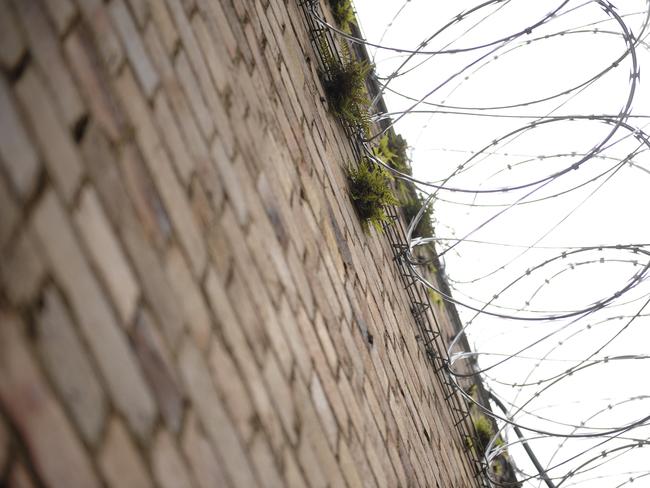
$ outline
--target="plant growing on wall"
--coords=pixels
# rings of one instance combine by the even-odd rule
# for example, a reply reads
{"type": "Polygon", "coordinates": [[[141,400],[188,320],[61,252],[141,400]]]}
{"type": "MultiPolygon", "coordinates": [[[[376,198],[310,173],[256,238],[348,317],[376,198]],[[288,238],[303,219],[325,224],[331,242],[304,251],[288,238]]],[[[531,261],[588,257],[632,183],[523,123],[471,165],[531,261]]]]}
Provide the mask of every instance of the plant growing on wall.
{"type": "MultiPolygon", "coordinates": [[[[434,231],[433,227],[432,206],[428,205],[423,214],[420,220],[414,229],[411,237],[433,237],[434,231]]],[[[402,208],[408,225],[414,217],[415,217],[422,207],[424,202],[423,198],[418,195],[413,196],[402,202],[402,208]]]]}
{"type": "Polygon", "coordinates": [[[343,31],[350,32],[352,24],[356,25],[356,19],[353,7],[350,0],[329,0],[329,4],[336,22],[343,31]]]}
{"type": "Polygon", "coordinates": [[[341,48],[341,57],[340,61],[327,49],[322,49],[325,68],[322,78],[325,91],[329,101],[332,111],[349,125],[353,127],[359,127],[363,129],[364,133],[368,133],[370,125],[369,101],[366,88],[366,78],[373,67],[366,61],[360,61],[353,59],[348,46],[344,43],[341,48]]]}
{"type": "Polygon", "coordinates": [[[369,223],[378,230],[382,231],[382,223],[388,222],[389,218],[385,211],[385,206],[399,204],[392,191],[391,186],[392,177],[383,168],[372,164],[364,157],[356,168],[349,168],[347,172],[350,195],[358,215],[362,221],[364,228],[367,229],[369,223]]]}

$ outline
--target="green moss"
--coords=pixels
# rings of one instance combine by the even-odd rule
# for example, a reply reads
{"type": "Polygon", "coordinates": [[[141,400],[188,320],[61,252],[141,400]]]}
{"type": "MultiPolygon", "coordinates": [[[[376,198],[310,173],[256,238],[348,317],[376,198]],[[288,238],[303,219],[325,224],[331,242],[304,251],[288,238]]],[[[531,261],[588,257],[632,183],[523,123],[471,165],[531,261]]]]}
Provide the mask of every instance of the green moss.
{"type": "Polygon", "coordinates": [[[366,135],[369,131],[371,120],[369,111],[370,101],[367,94],[366,79],[373,67],[366,61],[354,60],[346,43],[341,48],[341,61],[335,58],[327,49],[323,49],[325,71],[323,78],[323,85],[331,107],[332,111],[352,127],[361,127],[366,135]]]}
{"type": "Polygon", "coordinates": [[[429,296],[432,302],[439,306],[443,305],[443,299],[441,295],[436,291],[430,288],[429,287],[428,292],[429,296]]]}
{"type": "Polygon", "coordinates": [[[494,433],[492,424],[488,418],[483,415],[479,415],[473,419],[473,421],[476,432],[477,437],[476,442],[478,450],[480,456],[484,456],[485,452],[490,441],[494,433]]]}
{"type": "Polygon", "coordinates": [[[369,224],[375,227],[378,231],[382,231],[382,224],[390,220],[385,211],[385,206],[399,204],[392,191],[391,186],[392,177],[382,168],[376,165],[372,165],[365,157],[357,167],[348,169],[348,176],[350,195],[355,206],[356,211],[366,229],[369,224]]]}

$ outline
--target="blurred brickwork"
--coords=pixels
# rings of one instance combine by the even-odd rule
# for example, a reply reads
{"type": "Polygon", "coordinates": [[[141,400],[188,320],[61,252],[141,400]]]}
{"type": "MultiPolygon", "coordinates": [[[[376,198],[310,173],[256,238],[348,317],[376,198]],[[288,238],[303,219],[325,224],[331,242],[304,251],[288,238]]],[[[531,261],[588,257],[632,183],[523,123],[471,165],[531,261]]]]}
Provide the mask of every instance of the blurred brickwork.
{"type": "Polygon", "coordinates": [[[387,242],[376,234],[364,235],[347,196],[344,170],[352,154],[339,124],[326,111],[303,18],[295,0],[0,0],[0,485],[15,487],[327,487],[469,487],[473,484],[435,374],[424,357],[387,242]]]}

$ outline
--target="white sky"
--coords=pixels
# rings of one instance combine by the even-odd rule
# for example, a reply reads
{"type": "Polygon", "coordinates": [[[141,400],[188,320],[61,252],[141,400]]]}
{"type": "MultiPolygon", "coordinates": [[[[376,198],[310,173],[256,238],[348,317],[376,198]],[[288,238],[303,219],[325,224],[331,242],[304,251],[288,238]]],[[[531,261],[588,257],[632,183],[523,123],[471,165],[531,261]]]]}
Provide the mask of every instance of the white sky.
{"type": "MultiPolygon", "coordinates": [[[[573,164],[608,138],[614,127],[597,120],[554,121],[504,139],[479,156],[473,154],[535,119],[480,117],[476,113],[526,116],[620,114],[630,94],[632,62],[630,55],[602,77],[579,90],[523,107],[478,111],[473,109],[518,104],[556,95],[585,82],[613,64],[626,50],[621,27],[594,1],[570,0],[551,21],[519,39],[468,52],[415,57],[399,72],[409,72],[390,81],[389,88],[417,100],[429,95],[426,102],[468,108],[469,115],[414,113],[401,118],[395,127],[410,143],[415,177],[440,183],[461,165],[465,168],[446,183],[449,188],[476,190],[501,189],[539,180],[573,164]]],[[[499,295],[487,310],[519,316],[534,316],[538,310],[554,314],[581,309],[622,289],[649,262],[648,256],[624,250],[594,250],[559,259],[524,278],[504,292],[500,291],[531,268],[563,251],[551,248],[650,243],[650,229],[645,212],[650,208],[650,157],[647,149],[633,158],[634,165],[611,171],[627,155],[639,149],[639,142],[620,126],[595,158],[550,183],[515,191],[475,194],[440,190],[434,209],[438,239],[469,239],[524,247],[448,241],[457,245],[443,256],[456,299],[479,307],[499,295]],[[535,200],[563,192],[594,178],[592,182],[563,195],[511,208],[516,201],[535,200]]],[[[506,400],[535,414],[517,413],[516,420],[533,428],[571,434],[572,428],[557,423],[586,424],[581,432],[624,425],[650,414],[650,401],[644,398],[628,401],[632,396],[649,395],[650,360],[611,361],[585,369],[542,391],[547,384],[519,389],[508,385],[549,378],[593,354],[629,322],[612,318],[636,314],[650,294],[650,285],[644,281],[606,308],[574,323],[569,320],[528,322],[479,315],[467,329],[476,350],[486,354],[478,359],[484,369],[508,356],[528,346],[521,356],[487,370],[488,385],[506,400]]],[[[393,47],[413,49],[460,13],[465,12],[479,2],[460,0],[454,2],[354,0],[366,39],[393,47]],[[402,12],[386,32],[387,26],[401,7],[402,12]]],[[[507,37],[530,26],[561,5],[563,0],[509,0],[477,11],[430,41],[427,50],[471,47],[507,37]]],[[[561,485],[595,488],[615,487],[650,470],[650,446],[602,459],[587,472],[573,476],[561,485]]],[[[627,326],[611,344],[592,358],[626,354],[650,354],[649,318],[640,317],[627,326]]],[[[632,103],[632,115],[650,115],[650,93],[646,79],[650,58],[647,46],[639,45],[636,52],[641,75],[632,103]]],[[[639,34],[649,6],[648,0],[612,0],[630,32],[639,34]]],[[[370,48],[379,76],[392,75],[405,59],[404,54],[370,48]]],[[[604,441],[600,439],[569,440],[552,460],[556,463],[604,441]]],[[[549,462],[562,439],[549,437],[530,441],[543,463],[549,462]]],[[[550,473],[561,476],[602,451],[628,442],[617,439],[550,473]]],[[[384,96],[390,112],[410,109],[415,102],[388,91],[384,96]]],[[[520,448],[509,449],[521,470],[535,472],[520,448]]],[[[638,439],[650,438],[650,429],[642,427],[624,435],[638,439]]],[[[647,129],[650,118],[629,118],[629,125],[647,129]]],[[[462,320],[472,320],[474,313],[459,306],[462,320]]],[[[650,476],[638,479],[634,486],[650,486],[650,476]]],[[[416,110],[440,110],[421,103],[416,110]]],[[[542,486],[538,480],[527,486],[542,486]]]]}

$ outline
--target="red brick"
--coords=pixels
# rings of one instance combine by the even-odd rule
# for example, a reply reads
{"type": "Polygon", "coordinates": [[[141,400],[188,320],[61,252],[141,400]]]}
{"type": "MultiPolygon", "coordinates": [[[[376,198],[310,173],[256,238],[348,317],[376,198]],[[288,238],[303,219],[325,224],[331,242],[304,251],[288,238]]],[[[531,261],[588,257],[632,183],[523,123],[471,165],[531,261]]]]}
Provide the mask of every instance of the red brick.
{"type": "Polygon", "coordinates": [[[98,455],[98,463],[107,484],[110,488],[119,488],[123,487],[136,488],[153,488],[143,461],[127,431],[119,420],[115,418],[109,423],[104,444],[98,455]]]}
{"type": "Polygon", "coordinates": [[[0,317],[0,357],[4,358],[0,364],[0,402],[19,432],[30,453],[30,458],[39,476],[47,485],[86,488],[96,487],[100,486],[84,449],[38,369],[21,332],[24,326],[15,316],[2,311],[0,317]]]}

